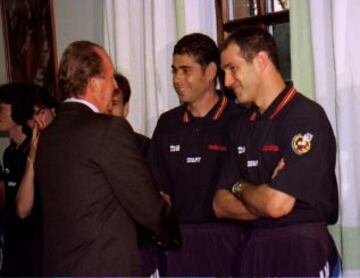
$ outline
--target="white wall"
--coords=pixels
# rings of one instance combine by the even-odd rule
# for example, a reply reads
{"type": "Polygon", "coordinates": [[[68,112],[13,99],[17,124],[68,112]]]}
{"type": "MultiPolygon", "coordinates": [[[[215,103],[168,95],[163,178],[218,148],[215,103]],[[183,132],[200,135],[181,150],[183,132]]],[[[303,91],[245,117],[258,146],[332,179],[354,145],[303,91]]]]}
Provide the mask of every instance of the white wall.
{"type": "Polygon", "coordinates": [[[69,43],[78,40],[90,40],[103,46],[103,7],[102,1],[96,0],[54,0],[55,23],[58,58],[59,61],[64,50],[69,43]]]}

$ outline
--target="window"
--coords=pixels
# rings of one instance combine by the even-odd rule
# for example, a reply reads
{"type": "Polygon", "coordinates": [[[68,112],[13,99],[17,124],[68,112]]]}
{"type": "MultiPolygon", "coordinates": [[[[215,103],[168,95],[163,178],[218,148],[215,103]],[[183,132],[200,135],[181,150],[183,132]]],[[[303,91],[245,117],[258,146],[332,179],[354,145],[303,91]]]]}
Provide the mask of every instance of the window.
{"type": "Polygon", "coordinates": [[[279,51],[279,56],[281,72],[285,80],[291,80],[290,45],[289,16],[290,0],[215,0],[217,17],[218,43],[223,42],[228,33],[241,26],[252,25],[261,25],[268,29],[273,35],[277,43],[279,51]]]}

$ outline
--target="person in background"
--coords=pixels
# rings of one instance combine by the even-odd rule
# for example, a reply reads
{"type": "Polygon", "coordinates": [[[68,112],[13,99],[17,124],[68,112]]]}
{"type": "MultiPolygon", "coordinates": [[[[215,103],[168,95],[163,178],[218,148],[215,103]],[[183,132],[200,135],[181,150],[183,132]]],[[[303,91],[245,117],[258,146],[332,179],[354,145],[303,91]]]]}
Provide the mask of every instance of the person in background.
{"type": "MultiPolygon", "coordinates": [[[[138,226],[138,238],[141,261],[142,275],[147,277],[156,273],[162,274],[165,273],[165,262],[166,262],[164,250],[152,242],[151,235],[147,230],[140,226],[138,226]]],[[[115,73],[114,77],[116,81],[118,88],[114,90],[111,105],[108,113],[114,116],[126,118],[129,112],[129,102],[131,94],[131,88],[128,79],[120,73],[115,73]]],[[[150,139],[144,135],[134,132],[137,145],[142,153],[144,158],[146,157],[150,143],[150,139]]]]}
{"type": "MultiPolygon", "coordinates": [[[[1,163],[0,164],[0,218],[1,219],[2,219],[2,215],[5,203],[5,181],[4,183],[5,178],[3,170],[3,167],[1,163]]],[[[3,222],[0,220],[0,224],[3,222]]]]}
{"type": "Polygon", "coordinates": [[[216,83],[219,67],[219,51],[214,41],[206,35],[198,33],[194,33],[185,36],[178,41],[174,47],[172,69],[174,87],[180,101],[181,105],[163,114],[159,119],[152,138],[148,157],[150,168],[161,188],[164,197],[172,207],[179,221],[183,243],[181,251],[167,251],[167,276],[223,276],[232,275],[232,265],[241,243],[243,234],[242,228],[225,221],[218,220],[215,216],[212,207],[212,202],[220,172],[227,150],[227,139],[231,122],[240,115],[240,108],[225,97],[221,92],[216,90],[216,83]]]}
{"type": "Polygon", "coordinates": [[[140,276],[139,257],[137,247],[136,222],[151,230],[159,243],[164,246],[177,246],[179,242],[176,229],[170,230],[168,210],[157,189],[154,181],[135,143],[133,132],[127,121],[119,117],[111,117],[106,114],[114,91],[117,87],[114,77],[114,68],[108,55],[102,47],[89,41],[77,41],[70,44],[65,50],[61,59],[58,76],[59,90],[66,98],[57,111],[57,115],[50,126],[43,131],[39,139],[35,165],[35,176],[38,180],[42,199],[44,238],[44,275],[119,276],[140,276]]]}
{"type": "MultiPolygon", "coordinates": [[[[109,114],[114,116],[126,118],[129,112],[129,102],[131,94],[131,88],[128,79],[123,75],[119,73],[115,73],[114,77],[116,81],[118,88],[114,90],[113,96],[112,98],[111,105],[108,112],[109,114]]],[[[149,138],[141,134],[135,132],[136,142],[138,146],[144,157],[146,156],[149,146],[150,142],[149,138]]]]}
{"type": "Polygon", "coordinates": [[[3,212],[5,204],[5,178],[2,165],[0,163],[0,275],[2,272],[3,261],[4,247],[3,228],[3,212]]]}
{"type": "Polygon", "coordinates": [[[3,225],[4,231],[4,240],[5,248],[2,275],[7,276],[31,276],[40,274],[40,264],[38,240],[39,238],[40,225],[39,218],[35,215],[25,220],[20,219],[16,213],[16,196],[21,180],[23,176],[30,148],[31,136],[31,129],[27,126],[26,121],[30,112],[31,102],[31,95],[36,86],[34,85],[15,83],[11,83],[0,86],[0,130],[9,133],[10,143],[3,154],[5,190],[5,201],[3,225]]]}
{"type": "Polygon", "coordinates": [[[323,109],[316,103],[303,96],[290,84],[285,84],[280,72],[276,43],[268,31],[258,27],[249,27],[236,30],[225,40],[221,53],[221,65],[225,72],[225,85],[233,89],[239,102],[254,104],[248,116],[239,118],[234,124],[230,137],[230,143],[228,155],[219,184],[223,188],[218,190],[214,199],[214,209],[217,217],[239,220],[241,224],[247,221],[250,234],[247,238],[242,251],[242,260],[238,265],[238,277],[300,277],[330,277],[339,276],[341,269],[340,259],[334,243],[327,229],[327,224],[334,224],[338,217],[338,193],[335,173],[336,147],[335,138],[329,121],[323,109]]]}
{"type": "Polygon", "coordinates": [[[40,87],[38,87],[33,90],[31,97],[32,112],[30,117],[27,120],[27,124],[32,130],[32,134],[30,150],[28,155],[24,173],[16,195],[16,208],[17,214],[22,220],[31,214],[35,201],[37,204],[37,213],[40,213],[40,202],[38,194],[34,193],[38,191],[38,188],[34,186],[34,164],[39,136],[41,131],[47,127],[53,120],[55,116],[55,110],[57,106],[57,102],[53,96],[47,91],[40,87]]]}
{"type": "Polygon", "coordinates": [[[5,204],[5,177],[2,164],[0,162],[0,225],[1,227],[2,220],[2,216],[5,204]]]}

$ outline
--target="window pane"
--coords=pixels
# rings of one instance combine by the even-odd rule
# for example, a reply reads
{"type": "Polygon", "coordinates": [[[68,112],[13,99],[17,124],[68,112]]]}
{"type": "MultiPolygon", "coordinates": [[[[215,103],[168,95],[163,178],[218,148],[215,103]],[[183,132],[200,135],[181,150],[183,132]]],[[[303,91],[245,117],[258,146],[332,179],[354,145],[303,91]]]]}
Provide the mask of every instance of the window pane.
{"type": "Polygon", "coordinates": [[[285,10],[288,10],[290,6],[290,1],[288,0],[273,0],[274,4],[274,12],[285,10]]]}
{"type": "Polygon", "coordinates": [[[269,28],[273,35],[278,47],[279,57],[280,67],[282,75],[285,80],[291,80],[291,69],[290,46],[290,36],[289,23],[282,23],[284,24],[279,24],[273,25],[269,28]]]}
{"type": "Polygon", "coordinates": [[[231,20],[252,16],[257,15],[257,11],[256,0],[228,0],[229,6],[229,19],[231,20]]]}
{"type": "Polygon", "coordinates": [[[266,13],[278,12],[281,11],[288,10],[290,6],[290,1],[288,0],[263,0],[265,1],[266,13]]]}

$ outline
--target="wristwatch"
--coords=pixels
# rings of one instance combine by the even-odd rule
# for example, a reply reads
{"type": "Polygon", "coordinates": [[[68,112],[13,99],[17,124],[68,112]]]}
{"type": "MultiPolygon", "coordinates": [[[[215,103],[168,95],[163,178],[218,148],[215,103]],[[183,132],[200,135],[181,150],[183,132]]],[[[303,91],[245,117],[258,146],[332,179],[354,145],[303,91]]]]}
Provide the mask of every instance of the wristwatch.
{"type": "Polygon", "coordinates": [[[237,181],[232,187],[232,190],[231,191],[236,197],[240,197],[241,194],[244,189],[244,185],[245,185],[243,180],[241,180],[237,181]]]}

